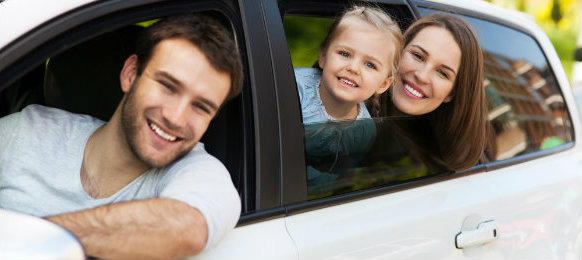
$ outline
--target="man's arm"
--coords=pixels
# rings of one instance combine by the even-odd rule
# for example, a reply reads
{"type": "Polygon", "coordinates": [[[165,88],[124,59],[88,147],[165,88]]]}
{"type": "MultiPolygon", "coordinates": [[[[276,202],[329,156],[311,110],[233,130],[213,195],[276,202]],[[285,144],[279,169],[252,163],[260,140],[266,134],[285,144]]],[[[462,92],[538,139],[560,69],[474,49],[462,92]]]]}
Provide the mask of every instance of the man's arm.
{"type": "Polygon", "coordinates": [[[47,217],[47,219],[65,228],[74,234],[80,241],[84,247],[87,255],[100,258],[115,259],[134,259],[153,258],[170,259],[181,258],[197,254],[205,247],[208,234],[208,228],[204,217],[198,210],[183,202],[173,199],[158,198],[145,200],[118,203],[87,210],[47,217]]]}

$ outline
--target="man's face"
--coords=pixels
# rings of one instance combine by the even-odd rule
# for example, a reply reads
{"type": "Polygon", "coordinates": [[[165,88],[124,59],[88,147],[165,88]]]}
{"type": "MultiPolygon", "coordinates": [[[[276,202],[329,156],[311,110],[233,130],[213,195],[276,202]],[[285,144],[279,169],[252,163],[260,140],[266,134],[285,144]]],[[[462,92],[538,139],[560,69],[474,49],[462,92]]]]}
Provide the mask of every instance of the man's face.
{"type": "MultiPolygon", "coordinates": [[[[229,74],[214,69],[205,56],[198,48],[188,41],[183,39],[168,39],[157,44],[149,61],[140,76],[132,75],[133,80],[124,83],[122,70],[122,88],[127,94],[122,104],[121,119],[122,129],[129,146],[138,159],[152,167],[162,167],[187,154],[201,138],[229,91],[231,82],[229,74]]],[[[132,65],[130,58],[125,66],[132,65]]]]}

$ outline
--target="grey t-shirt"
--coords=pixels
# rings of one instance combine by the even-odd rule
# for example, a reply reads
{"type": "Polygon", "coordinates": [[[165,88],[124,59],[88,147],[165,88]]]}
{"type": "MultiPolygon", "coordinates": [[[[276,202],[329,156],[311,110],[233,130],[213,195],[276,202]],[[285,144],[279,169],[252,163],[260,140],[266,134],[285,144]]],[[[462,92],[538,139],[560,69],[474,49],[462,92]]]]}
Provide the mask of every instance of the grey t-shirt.
{"type": "Polygon", "coordinates": [[[198,143],[189,154],[180,160],[166,167],[150,169],[108,198],[94,199],[85,192],[80,181],[80,171],[86,143],[91,134],[105,122],[86,115],[73,114],[62,110],[36,105],[30,105],[21,111],[0,119],[0,208],[11,210],[41,217],[77,211],[123,201],[162,197],[180,200],[198,209],[205,217],[209,229],[207,248],[213,247],[223,235],[234,227],[240,214],[240,200],[237,192],[233,185],[228,172],[221,162],[206,152],[202,143],[198,143]]]}

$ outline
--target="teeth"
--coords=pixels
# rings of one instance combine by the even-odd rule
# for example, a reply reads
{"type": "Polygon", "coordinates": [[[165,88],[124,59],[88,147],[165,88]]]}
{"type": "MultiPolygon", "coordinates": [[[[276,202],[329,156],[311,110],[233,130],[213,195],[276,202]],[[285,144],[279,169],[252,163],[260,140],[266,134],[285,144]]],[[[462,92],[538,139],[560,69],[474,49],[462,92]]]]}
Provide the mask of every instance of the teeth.
{"type": "Polygon", "coordinates": [[[150,126],[153,131],[164,140],[172,142],[176,140],[178,138],[175,136],[173,136],[165,132],[156,125],[152,123],[150,123],[150,126]]]}
{"type": "Polygon", "coordinates": [[[351,87],[355,87],[358,86],[354,83],[350,81],[343,79],[341,79],[339,80],[347,84],[353,86],[351,87]]]}
{"type": "Polygon", "coordinates": [[[419,92],[414,89],[407,84],[404,85],[404,86],[407,91],[413,95],[417,97],[422,98],[425,96],[423,95],[419,92]]]}

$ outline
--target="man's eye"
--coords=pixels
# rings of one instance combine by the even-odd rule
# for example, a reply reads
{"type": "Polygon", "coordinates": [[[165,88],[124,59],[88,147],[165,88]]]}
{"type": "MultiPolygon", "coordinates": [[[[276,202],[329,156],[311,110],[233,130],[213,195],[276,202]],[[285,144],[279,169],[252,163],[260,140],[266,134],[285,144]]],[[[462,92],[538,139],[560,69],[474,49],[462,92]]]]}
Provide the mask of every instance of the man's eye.
{"type": "Polygon", "coordinates": [[[194,105],[195,109],[199,110],[207,114],[210,114],[210,109],[206,106],[202,104],[198,103],[195,103],[194,105]]]}
{"type": "Polygon", "coordinates": [[[159,83],[165,88],[173,92],[174,91],[174,87],[170,84],[169,83],[164,81],[160,81],[159,83]]]}
{"type": "Polygon", "coordinates": [[[372,69],[376,70],[376,68],[377,68],[375,64],[370,62],[365,62],[365,66],[366,66],[372,69]]]}

